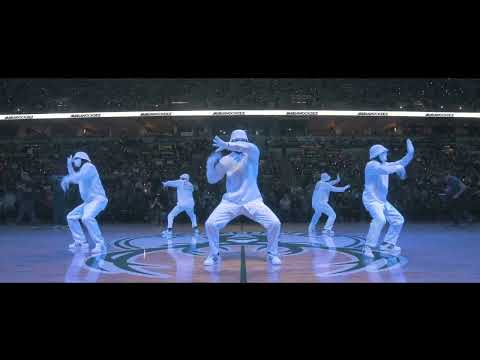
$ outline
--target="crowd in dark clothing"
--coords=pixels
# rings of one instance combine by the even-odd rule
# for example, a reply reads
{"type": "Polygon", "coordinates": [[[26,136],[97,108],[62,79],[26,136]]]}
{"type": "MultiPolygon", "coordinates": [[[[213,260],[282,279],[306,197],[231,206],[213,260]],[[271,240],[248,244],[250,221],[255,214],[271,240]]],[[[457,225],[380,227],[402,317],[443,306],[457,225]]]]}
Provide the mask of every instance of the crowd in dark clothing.
{"type": "Polygon", "coordinates": [[[111,111],[135,111],[211,109],[296,109],[390,110],[447,111],[479,111],[480,101],[478,96],[479,80],[475,79],[284,79],[243,79],[228,79],[34,79],[4,79],[0,81],[0,113],[86,112],[111,111]]]}
{"type": "MultiPolygon", "coordinates": [[[[163,189],[161,182],[178,178],[181,173],[188,173],[195,188],[196,213],[200,224],[204,221],[220,201],[225,189],[225,181],[212,185],[206,182],[205,162],[212,151],[211,138],[174,137],[143,137],[139,138],[84,138],[29,140],[14,140],[0,143],[0,222],[10,217],[19,223],[23,221],[64,224],[66,213],[80,202],[78,187],[72,186],[66,194],[60,189],[59,181],[66,172],[66,158],[78,151],[87,152],[98,170],[109,198],[108,208],[99,216],[103,222],[145,222],[165,224],[167,214],[176,204],[176,193],[174,189],[163,189]]],[[[405,139],[401,137],[270,137],[252,136],[251,140],[261,148],[259,186],[265,202],[280,218],[282,222],[307,222],[312,215],[311,197],[320,173],[326,171],[334,178],[339,172],[341,179],[340,185],[351,184],[351,189],[345,193],[332,195],[330,202],[337,213],[337,221],[367,221],[369,217],[362,204],[363,178],[364,167],[368,159],[368,148],[375,143],[381,143],[391,150],[390,159],[397,160],[406,153],[405,139]]],[[[421,137],[413,139],[416,150],[415,158],[407,169],[407,180],[403,181],[391,175],[389,200],[407,217],[413,220],[442,221],[447,215],[445,199],[439,195],[445,188],[444,176],[448,172],[459,177],[467,187],[463,198],[467,208],[475,214],[479,208],[480,174],[480,146],[474,138],[466,138],[452,142],[448,138],[421,137]]],[[[188,217],[182,213],[177,221],[188,221],[188,217]]]]}

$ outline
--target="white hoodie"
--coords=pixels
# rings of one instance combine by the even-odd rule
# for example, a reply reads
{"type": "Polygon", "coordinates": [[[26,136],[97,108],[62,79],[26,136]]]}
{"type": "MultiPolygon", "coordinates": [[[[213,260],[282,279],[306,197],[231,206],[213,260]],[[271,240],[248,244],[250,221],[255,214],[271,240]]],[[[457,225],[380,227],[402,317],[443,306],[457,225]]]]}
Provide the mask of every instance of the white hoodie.
{"type": "Polygon", "coordinates": [[[257,182],[259,162],[260,151],[255,144],[247,142],[229,142],[226,149],[233,152],[223,157],[215,165],[216,157],[211,157],[207,163],[207,176],[208,182],[212,184],[221,180],[225,175],[227,176],[226,187],[227,192],[223,195],[222,199],[239,205],[243,205],[253,200],[262,199],[257,182]]]}
{"type": "Polygon", "coordinates": [[[71,174],[71,182],[75,183],[79,185],[79,190],[81,197],[84,202],[88,202],[92,200],[97,197],[102,197],[106,199],[106,194],[101,181],[97,170],[95,166],[87,161],[81,168],[78,172],[71,174]]]}
{"type": "MultiPolygon", "coordinates": [[[[333,186],[330,182],[320,181],[318,181],[315,187],[315,189],[312,198],[312,208],[321,203],[324,204],[324,203],[328,203],[330,194],[330,192],[345,192],[344,187],[337,187],[333,186]]],[[[337,181],[335,181],[331,183],[337,183],[337,181]]]]}
{"type": "Polygon", "coordinates": [[[174,187],[177,189],[177,205],[187,208],[193,208],[195,203],[194,202],[193,195],[194,187],[189,181],[180,179],[181,180],[167,181],[165,182],[165,186],[174,187]]]}
{"type": "Polygon", "coordinates": [[[389,183],[389,175],[402,170],[408,165],[413,158],[413,153],[407,153],[403,158],[395,162],[387,162],[383,164],[376,160],[372,160],[368,162],[365,168],[365,186],[363,194],[363,199],[368,202],[378,202],[385,203],[387,199],[389,183]]]}

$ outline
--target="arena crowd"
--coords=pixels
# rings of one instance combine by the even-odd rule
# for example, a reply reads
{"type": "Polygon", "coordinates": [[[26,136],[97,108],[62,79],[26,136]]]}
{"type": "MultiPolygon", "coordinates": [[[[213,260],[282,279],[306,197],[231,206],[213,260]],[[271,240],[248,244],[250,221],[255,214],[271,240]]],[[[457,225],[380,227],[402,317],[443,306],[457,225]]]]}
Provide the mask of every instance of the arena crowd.
{"type": "MultiPolygon", "coordinates": [[[[163,189],[161,182],[178,178],[181,173],[189,173],[196,190],[194,194],[198,219],[202,223],[219,202],[225,190],[225,181],[212,185],[206,182],[205,161],[213,150],[210,137],[127,137],[11,139],[0,142],[0,221],[64,224],[66,213],[80,202],[77,186],[72,187],[65,195],[59,185],[60,177],[66,174],[66,157],[77,151],[87,151],[99,171],[110,201],[106,210],[99,219],[105,222],[145,222],[164,225],[169,210],[176,204],[176,191],[163,189]]],[[[261,150],[259,185],[265,201],[280,218],[282,222],[307,222],[312,215],[311,200],[312,192],[321,172],[326,171],[334,177],[339,173],[342,185],[351,184],[351,190],[331,196],[331,204],[336,209],[338,222],[367,221],[369,216],[362,206],[363,170],[368,158],[368,148],[375,143],[381,143],[391,149],[391,159],[399,159],[405,152],[405,138],[400,136],[331,136],[250,136],[261,150]]],[[[444,176],[449,173],[458,177],[468,186],[465,201],[470,212],[476,215],[480,206],[480,144],[471,136],[453,141],[447,137],[413,137],[416,150],[415,159],[407,170],[408,177],[405,182],[391,176],[389,198],[410,221],[443,221],[447,216],[446,204],[441,194],[445,187],[444,176]]],[[[177,221],[188,221],[187,217],[182,213],[177,221]]]]}

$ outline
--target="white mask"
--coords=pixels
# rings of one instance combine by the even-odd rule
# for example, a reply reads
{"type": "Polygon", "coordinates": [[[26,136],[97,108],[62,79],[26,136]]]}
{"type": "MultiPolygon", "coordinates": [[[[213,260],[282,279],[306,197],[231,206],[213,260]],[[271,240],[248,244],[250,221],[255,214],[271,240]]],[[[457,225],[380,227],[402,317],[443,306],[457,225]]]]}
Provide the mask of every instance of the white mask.
{"type": "Polygon", "coordinates": [[[383,163],[387,161],[388,156],[388,152],[385,152],[379,155],[380,162],[381,161],[383,163]]]}

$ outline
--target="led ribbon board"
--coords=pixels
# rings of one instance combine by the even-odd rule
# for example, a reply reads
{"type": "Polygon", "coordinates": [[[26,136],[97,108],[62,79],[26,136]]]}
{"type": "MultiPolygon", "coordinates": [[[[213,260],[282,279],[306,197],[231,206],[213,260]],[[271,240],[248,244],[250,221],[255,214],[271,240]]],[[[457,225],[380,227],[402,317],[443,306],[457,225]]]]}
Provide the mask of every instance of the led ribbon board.
{"type": "Polygon", "coordinates": [[[191,111],[140,111],[118,112],[69,113],[22,114],[12,114],[0,115],[0,120],[19,120],[42,119],[77,119],[100,118],[139,117],[171,117],[220,116],[224,117],[235,116],[303,116],[307,117],[318,116],[356,116],[379,117],[420,117],[459,118],[480,118],[480,113],[458,112],[424,112],[402,111],[356,111],[322,110],[203,110],[201,111],[193,110],[191,111]]]}

